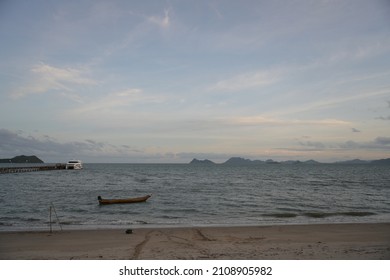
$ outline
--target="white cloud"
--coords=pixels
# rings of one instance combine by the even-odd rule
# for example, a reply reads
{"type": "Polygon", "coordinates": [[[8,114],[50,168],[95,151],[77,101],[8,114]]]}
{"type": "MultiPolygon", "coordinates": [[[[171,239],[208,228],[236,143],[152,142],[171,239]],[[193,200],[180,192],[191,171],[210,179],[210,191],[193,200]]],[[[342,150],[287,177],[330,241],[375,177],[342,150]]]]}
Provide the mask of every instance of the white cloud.
{"type": "Polygon", "coordinates": [[[34,66],[30,69],[30,73],[32,76],[31,81],[24,86],[12,92],[11,97],[17,99],[33,94],[40,94],[52,91],[59,91],[62,95],[74,100],[80,101],[79,95],[75,94],[74,86],[85,85],[89,86],[98,84],[95,80],[87,77],[87,71],[85,69],[77,68],[59,68],[43,63],[34,66]]]}
{"type": "Polygon", "coordinates": [[[82,117],[84,121],[88,120],[102,125],[103,123],[114,127],[118,125],[123,126],[123,120],[134,117],[139,118],[143,116],[142,121],[146,121],[145,117],[157,120],[161,117],[154,113],[148,113],[150,108],[144,107],[153,104],[157,104],[165,102],[167,97],[166,96],[154,95],[145,93],[142,89],[136,88],[128,88],[123,90],[113,92],[98,96],[94,96],[90,101],[86,101],[76,107],[75,106],[71,108],[63,114],[63,118],[67,120],[72,119],[78,119],[82,117]]]}
{"type": "Polygon", "coordinates": [[[246,73],[242,74],[223,80],[219,81],[214,85],[209,88],[209,90],[214,91],[237,91],[249,89],[253,88],[257,88],[272,84],[276,82],[280,79],[282,74],[280,70],[273,70],[269,71],[259,71],[250,73],[246,73]]]}
{"type": "Polygon", "coordinates": [[[292,126],[290,125],[310,125],[319,126],[317,125],[326,126],[346,126],[351,124],[346,121],[335,119],[310,120],[288,119],[281,119],[263,116],[250,116],[248,117],[239,117],[231,119],[230,122],[233,124],[246,126],[267,125],[292,126]]]}
{"type": "Polygon", "coordinates": [[[93,80],[83,77],[83,73],[80,69],[70,68],[58,68],[51,66],[47,64],[42,63],[35,66],[30,70],[34,73],[36,73],[43,78],[54,83],[61,82],[73,83],[78,84],[96,84],[93,80]]]}
{"type": "Polygon", "coordinates": [[[133,102],[138,101],[142,99],[142,90],[137,88],[129,88],[124,90],[108,94],[102,97],[95,97],[92,102],[87,103],[76,109],[72,109],[74,113],[87,113],[89,114],[93,112],[109,111],[113,109],[118,107],[125,106],[133,102]]]}
{"type": "Polygon", "coordinates": [[[170,11],[167,9],[164,10],[164,15],[163,17],[159,16],[151,16],[147,17],[148,20],[153,23],[164,29],[169,27],[171,21],[169,13],[170,11]]]}

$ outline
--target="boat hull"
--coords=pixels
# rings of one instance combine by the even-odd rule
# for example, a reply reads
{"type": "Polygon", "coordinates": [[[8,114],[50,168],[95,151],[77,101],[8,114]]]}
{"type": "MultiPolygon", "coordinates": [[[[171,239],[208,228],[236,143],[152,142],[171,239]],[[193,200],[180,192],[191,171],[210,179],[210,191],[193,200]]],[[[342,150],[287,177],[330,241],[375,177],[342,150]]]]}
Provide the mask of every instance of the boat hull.
{"type": "Polygon", "coordinates": [[[83,169],[83,166],[81,161],[79,160],[70,160],[66,165],[66,169],[80,170],[83,169]]]}
{"type": "Polygon", "coordinates": [[[118,199],[102,199],[99,195],[98,200],[100,205],[116,204],[133,203],[140,203],[144,202],[151,197],[151,195],[147,195],[145,196],[132,198],[118,199]]]}
{"type": "Polygon", "coordinates": [[[66,165],[66,169],[81,170],[82,168],[82,166],[78,164],[76,165],[66,165]]]}

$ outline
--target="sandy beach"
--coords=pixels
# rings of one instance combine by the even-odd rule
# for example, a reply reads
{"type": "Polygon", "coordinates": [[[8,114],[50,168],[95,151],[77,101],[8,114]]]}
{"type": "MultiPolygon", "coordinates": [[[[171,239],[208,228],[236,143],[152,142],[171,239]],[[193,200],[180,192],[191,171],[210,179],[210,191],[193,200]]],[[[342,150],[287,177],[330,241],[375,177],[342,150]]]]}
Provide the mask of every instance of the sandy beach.
{"type": "Polygon", "coordinates": [[[43,260],[68,259],[106,259],[110,260],[121,259],[138,259],[142,260],[161,259],[173,260],[182,259],[230,259],[309,260],[313,259],[322,260],[384,260],[390,260],[390,223],[340,224],[306,225],[259,226],[231,227],[195,227],[173,228],[134,228],[131,234],[126,233],[126,229],[82,230],[68,230],[52,232],[0,232],[0,259],[7,260],[24,260],[39,259],[43,260]]]}

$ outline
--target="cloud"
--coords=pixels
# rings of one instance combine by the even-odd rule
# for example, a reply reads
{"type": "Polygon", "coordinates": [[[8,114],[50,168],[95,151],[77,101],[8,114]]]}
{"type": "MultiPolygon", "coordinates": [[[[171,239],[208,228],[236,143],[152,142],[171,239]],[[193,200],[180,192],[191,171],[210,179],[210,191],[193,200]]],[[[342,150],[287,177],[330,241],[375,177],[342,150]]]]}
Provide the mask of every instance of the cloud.
{"type": "Polygon", "coordinates": [[[384,121],[390,120],[390,115],[386,117],[382,116],[375,118],[381,120],[386,120],[384,121]]]}
{"type": "Polygon", "coordinates": [[[218,19],[224,19],[224,15],[222,14],[220,10],[215,3],[214,3],[210,1],[208,4],[209,8],[214,12],[218,19]]]}
{"type": "Polygon", "coordinates": [[[73,113],[89,113],[94,112],[109,111],[113,109],[118,107],[125,106],[131,103],[142,99],[142,90],[137,88],[129,88],[124,90],[108,94],[102,97],[95,97],[94,100],[75,109],[72,109],[73,113]]]}
{"type": "Polygon", "coordinates": [[[365,150],[390,150],[390,137],[378,137],[373,140],[368,142],[364,142],[348,141],[344,143],[339,144],[338,146],[343,149],[347,149],[358,150],[360,149],[365,150]]]}
{"type": "MultiPolygon", "coordinates": [[[[142,106],[161,103],[165,102],[168,97],[167,96],[153,95],[145,93],[142,89],[136,88],[128,88],[122,90],[109,93],[102,96],[95,96],[92,100],[84,102],[78,106],[74,106],[62,114],[66,120],[77,119],[83,116],[84,120],[93,120],[97,122],[111,123],[111,126],[115,126],[114,123],[123,123],[123,120],[131,116],[136,112],[140,112],[142,106]]],[[[151,117],[154,114],[150,114],[151,117]]]]}
{"type": "Polygon", "coordinates": [[[170,15],[169,16],[170,11],[169,9],[165,9],[164,11],[164,15],[163,17],[159,16],[151,16],[147,17],[148,21],[164,29],[165,29],[169,28],[171,20],[170,15]]]}
{"type": "Polygon", "coordinates": [[[219,81],[210,87],[209,86],[209,90],[214,91],[237,91],[266,86],[274,83],[281,78],[281,72],[278,70],[273,70],[269,71],[259,71],[250,73],[246,73],[242,74],[223,80],[219,81]]]}
{"type": "Polygon", "coordinates": [[[276,125],[285,126],[298,125],[331,126],[340,126],[349,125],[350,123],[342,120],[332,119],[315,120],[283,119],[279,119],[270,117],[260,116],[251,116],[247,117],[239,117],[232,119],[228,120],[230,123],[240,125],[256,126],[257,125],[276,125]]]}
{"type": "Polygon", "coordinates": [[[83,77],[82,78],[83,73],[80,69],[70,68],[59,68],[51,66],[47,64],[41,63],[41,64],[34,66],[31,71],[38,74],[45,79],[55,84],[62,82],[68,83],[81,84],[96,84],[93,80],[83,77]]]}
{"type": "Polygon", "coordinates": [[[375,144],[383,146],[390,146],[390,137],[377,137],[374,141],[375,144]]]}
{"type": "Polygon", "coordinates": [[[53,138],[46,135],[27,135],[22,131],[12,131],[4,128],[0,128],[0,158],[10,158],[19,155],[35,155],[47,162],[64,162],[72,158],[77,158],[87,162],[159,162],[163,163],[170,162],[187,162],[195,157],[201,158],[222,159],[226,160],[229,155],[212,153],[177,153],[166,151],[164,153],[160,147],[151,147],[142,149],[129,145],[115,145],[105,142],[97,141],[93,139],[89,139],[66,142],[61,142],[53,138]]]}
{"type": "Polygon", "coordinates": [[[350,129],[353,131],[351,132],[357,133],[361,132],[361,131],[355,128],[350,129]]]}
{"type": "MultiPolygon", "coordinates": [[[[65,142],[61,142],[47,135],[29,135],[22,131],[13,131],[6,129],[0,129],[0,153],[1,157],[5,158],[23,154],[28,155],[36,155],[47,162],[60,162],[66,161],[73,157],[82,159],[87,162],[125,162],[187,162],[193,158],[217,160],[221,162],[232,156],[243,156],[247,151],[239,154],[235,153],[191,152],[176,152],[164,151],[159,147],[151,147],[142,149],[129,145],[114,145],[106,142],[98,141],[90,138],[82,140],[78,140],[65,142]]],[[[379,136],[371,141],[365,142],[348,141],[340,143],[329,143],[323,141],[299,140],[296,147],[274,148],[272,150],[282,150],[294,152],[316,152],[337,153],[352,151],[354,155],[360,154],[364,154],[370,151],[376,151],[382,154],[390,152],[390,137],[383,136],[379,136]]],[[[281,156],[277,152],[275,156],[281,156]]]]}
{"type": "MultiPolygon", "coordinates": [[[[390,90],[387,88],[376,90],[371,90],[343,92],[335,96],[330,97],[324,96],[324,98],[317,99],[313,101],[304,101],[300,103],[293,103],[292,107],[283,108],[283,110],[278,111],[274,111],[274,114],[277,113],[280,115],[293,115],[299,113],[323,110],[327,108],[332,108],[340,106],[348,106],[352,101],[369,100],[381,96],[390,94],[390,90]]],[[[305,95],[310,96],[308,95],[312,93],[309,90],[305,95]]],[[[309,99],[309,97],[306,98],[309,99]]]]}
{"type": "MultiPolygon", "coordinates": [[[[268,86],[290,78],[302,75],[306,77],[312,73],[323,71],[323,69],[334,68],[336,64],[340,64],[348,62],[348,58],[352,51],[348,49],[344,52],[335,54],[335,53],[328,54],[322,57],[309,61],[303,61],[299,63],[286,63],[282,66],[274,66],[268,69],[260,69],[256,71],[242,73],[216,82],[208,88],[211,91],[237,91],[268,86]]],[[[385,77],[389,75],[387,71],[378,73],[345,79],[338,82],[338,84],[349,83],[356,83],[357,81],[361,81],[385,77]]],[[[356,55],[360,58],[362,56],[356,55]]]]}
{"type": "Polygon", "coordinates": [[[73,145],[65,144],[59,144],[49,137],[44,136],[43,139],[39,139],[36,137],[29,135],[30,136],[25,136],[23,131],[14,132],[6,129],[0,129],[0,155],[13,156],[21,154],[34,154],[38,155],[42,154],[48,155],[54,153],[58,154],[62,152],[67,153],[71,153],[73,149],[72,148],[73,145]]]}
{"type": "Polygon", "coordinates": [[[390,137],[384,137],[381,136],[377,137],[371,141],[365,142],[347,141],[338,145],[339,148],[345,149],[360,150],[358,149],[365,150],[390,150],[390,137]]]}
{"type": "MultiPolygon", "coordinates": [[[[383,120],[387,120],[385,121],[390,120],[390,115],[386,117],[382,116],[377,117],[376,119],[383,120]]],[[[388,108],[390,108],[390,101],[387,101],[388,105],[388,108]]]]}
{"type": "Polygon", "coordinates": [[[309,151],[307,150],[316,151],[339,150],[362,150],[360,151],[369,150],[390,150],[390,137],[377,137],[371,141],[365,142],[359,142],[350,140],[340,143],[328,143],[312,141],[299,141],[298,143],[302,148],[292,148],[292,150],[301,151],[309,151]]]}
{"type": "Polygon", "coordinates": [[[321,142],[310,141],[307,141],[303,142],[299,142],[300,145],[306,147],[313,148],[313,150],[323,150],[327,147],[326,146],[325,144],[321,142]]]}
{"type": "Polygon", "coordinates": [[[353,150],[360,149],[362,144],[351,140],[347,141],[346,142],[337,144],[337,148],[340,149],[346,149],[350,150],[351,149],[353,150]]]}
{"type": "Polygon", "coordinates": [[[34,66],[30,69],[30,74],[32,75],[32,79],[27,85],[16,90],[11,95],[11,97],[16,99],[24,97],[31,94],[39,94],[46,93],[50,91],[59,91],[63,95],[77,101],[80,101],[80,97],[76,94],[74,92],[73,86],[78,85],[85,85],[89,86],[98,84],[95,80],[87,77],[87,70],[80,68],[62,68],[54,67],[44,63],[41,63],[34,66]]]}
{"type": "Polygon", "coordinates": [[[123,145],[119,146],[97,141],[90,139],[67,142],[60,142],[48,136],[34,136],[30,135],[26,136],[22,131],[15,132],[5,129],[0,129],[0,155],[3,157],[11,157],[22,154],[31,155],[36,155],[45,159],[59,159],[67,160],[71,157],[92,158],[99,157],[103,158],[107,156],[111,157],[120,157],[124,158],[129,157],[135,154],[143,153],[141,150],[123,145]]]}

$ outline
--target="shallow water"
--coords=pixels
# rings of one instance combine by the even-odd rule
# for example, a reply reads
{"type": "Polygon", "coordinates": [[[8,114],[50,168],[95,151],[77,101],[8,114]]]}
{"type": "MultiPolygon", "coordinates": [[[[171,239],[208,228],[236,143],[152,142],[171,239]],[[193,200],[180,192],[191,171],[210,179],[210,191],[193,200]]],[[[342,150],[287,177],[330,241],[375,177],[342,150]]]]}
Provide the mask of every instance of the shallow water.
{"type": "MultiPolygon", "coordinates": [[[[93,228],[137,226],[236,225],[290,224],[311,223],[368,222],[390,222],[390,174],[388,166],[372,165],[352,165],[320,164],[316,165],[296,164],[244,166],[228,166],[224,165],[200,166],[185,164],[85,164],[83,170],[65,170],[10,174],[0,174],[0,230],[8,230],[43,229],[48,227],[50,205],[54,205],[62,226],[66,228],[93,228]],[[104,198],[120,198],[140,196],[152,194],[151,198],[145,203],[98,206],[97,196],[100,195],[104,198]]],[[[51,219],[56,220],[54,212],[51,219]]]]}

